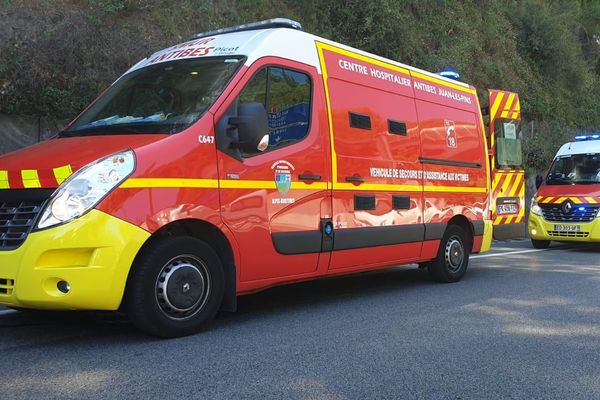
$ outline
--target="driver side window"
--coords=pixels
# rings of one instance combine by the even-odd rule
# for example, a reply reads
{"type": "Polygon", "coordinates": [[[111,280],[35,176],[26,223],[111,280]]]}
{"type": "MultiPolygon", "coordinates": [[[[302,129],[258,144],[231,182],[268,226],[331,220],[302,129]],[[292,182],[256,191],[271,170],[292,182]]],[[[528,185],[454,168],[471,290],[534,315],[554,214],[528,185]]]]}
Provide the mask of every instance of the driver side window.
{"type": "MultiPolygon", "coordinates": [[[[309,76],[304,73],[280,67],[269,66],[262,69],[256,73],[239,95],[239,103],[257,102],[263,104],[268,114],[269,132],[269,145],[265,151],[269,151],[276,148],[286,146],[301,141],[308,133],[310,122],[311,81],[309,76]]],[[[251,154],[244,154],[244,157],[252,156],[260,153],[257,151],[251,154]]]]}

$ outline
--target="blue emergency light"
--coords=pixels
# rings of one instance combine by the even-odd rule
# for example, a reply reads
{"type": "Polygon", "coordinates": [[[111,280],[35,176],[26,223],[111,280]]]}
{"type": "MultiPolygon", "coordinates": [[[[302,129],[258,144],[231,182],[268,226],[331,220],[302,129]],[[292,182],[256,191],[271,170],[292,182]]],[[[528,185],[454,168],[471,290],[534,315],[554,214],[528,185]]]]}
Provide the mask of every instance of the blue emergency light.
{"type": "Polygon", "coordinates": [[[452,67],[448,66],[446,66],[437,74],[447,78],[457,80],[460,78],[460,75],[456,69],[452,67]]]}
{"type": "Polygon", "coordinates": [[[599,140],[600,138],[600,133],[592,133],[590,134],[579,134],[574,136],[574,140],[576,141],[595,140],[599,140]]]}

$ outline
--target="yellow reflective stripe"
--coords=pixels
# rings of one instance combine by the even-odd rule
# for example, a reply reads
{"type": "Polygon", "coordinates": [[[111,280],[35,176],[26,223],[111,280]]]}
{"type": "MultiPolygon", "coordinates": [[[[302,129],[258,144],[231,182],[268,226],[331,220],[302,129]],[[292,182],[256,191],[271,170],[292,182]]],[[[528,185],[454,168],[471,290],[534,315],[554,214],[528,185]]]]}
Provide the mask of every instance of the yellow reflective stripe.
{"type": "Polygon", "coordinates": [[[386,68],[408,75],[410,74],[408,69],[394,64],[371,57],[366,55],[360,54],[350,50],[345,49],[332,45],[317,41],[316,40],[316,44],[320,54],[322,62],[323,61],[322,54],[322,49],[330,51],[376,65],[382,67],[386,68]]]}
{"type": "Polygon", "coordinates": [[[490,111],[490,121],[494,120],[498,109],[504,96],[504,92],[499,92],[497,95],[495,100],[490,111]]]}
{"type": "Polygon", "coordinates": [[[0,189],[9,189],[10,187],[8,179],[8,171],[4,170],[0,170],[0,189]]]}
{"type": "Polygon", "coordinates": [[[476,94],[476,91],[470,88],[471,87],[466,87],[458,85],[433,77],[415,71],[411,71],[412,76],[442,85],[448,87],[465,92],[471,94],[476,94]]]}
{"type": "Polygon", "coordinates": [[[333,123],[331,105],[328,83],[328,75],[323,53],[323,49],[335,50],[333,46],[328,46],[320,42],[316,42],[320,61],[325,91],[326,103],[329,127],[330,145],[332,168],[332,174],[333,180],[332,185],[334,189],[337,185],[337,155],[335,149],[335,145],[333,127],[333,123]]]}
{"type": "Polygon", "coordinates": [[[586,201],[588,201],[588,203],[593,204],[597,204],[597,201],[592,197],[585,197],[586,201]]]}
{"type": "Polygon", "coordinates": [[[487,193],[487,188],[483,187],[463,187],[455,186],[457,187],[451,186],[425,186],[423,190],[426,192],[443,192],[466,193],[487,193]]]}
{"type": "Polygon", "coordinates": [[[509,113],[511,109],[512,104],[515,98],[516,97],[514,93],[511,93],[508,98],[506,103],[505,106],[504,110],[501,115],[501,118],[507,118],[509,113]]]}
{"type": "MultiPolygon", "coordinates": [[[[179,178],[130,178],[121,185],[121,188],[219,188],[219,181],[215,179],[201,179],[179,178]]],[[[228,189],[276,189],[276,185],[274,181],[245,180],[221,180],[221,187],[228,189]]],[[[291,182],[291,189],[324,190],[328,188],[328,183],[324,182],[307,183],[301,182],[291,182]]]]}
{"type": "Polygon", "coordinates": [[[359,185],[355,185],[351,183],[336,183],[334,189],[335,190],[367,191],[387,191],[410,192],[419,192],[423,191],[423,187],[419,185],[406,185],[384,184],[374,184],[364,183],[359,185]]]}
{"type": "Polygon", "coordinates": [[[200,179],[178,178],[129,178],[119,187],[124,188],[198,188],[218,188],[218,180],[214,179],[200,179]]]}
{"type": "Polygon", "coordinates": [[[54,175],[56,180],[59,185],[67,179],[73,172],[71,166],[72,165],[64,165],[66,166],[56,167],[58,168],[53,168],[54,175]]]}
{"type": "Polygon", "coordinates": [[[22,170],[21,173],[24,188],[40,188],[41,186],[37,170],[22,170]]]}
{"type": "Polygon", "coordinates": [[[537,196],[536,200],[538,203],[542,201],[544,198],[543,196],[537,196]]]}
{"type": "Polygon", "coordinates": [[[514,216],[507,216],[507,218],[505,222],[507,224],[508,224],[512,223],[512,219],[513,221],[514,216]]]}
{"type": "Polygon", "coordinates": [[[514,197],[517,193],[517,189],[519,189],[519,187],[523,179],[524,175],[522,174],[516,174],[516,178],[510,191],[508,195],[508,197],[514,197]]]}
{"type": "Polygon", "coordinates": [[[555,198],[553,197],[547,197],[541,202],[544,203],[549,203],[555,198]]]}
{"type": "Polygon", "coordinates": [[[503,184],[502,183],[501,191],[500,193],[504,196],[506,196],[505,192],[506,193],[511,182],[514,174],[512,173],[508,173],[507,175],[506,173],[506,178],[503,184]]]}
{"type": "Polygon", "coordinates": [[[577,204],[581,204],[582,202],[579,198],[575,197],[571,197],[570,199],[573,203],[577,204]]]}
{"type": "MultiPolygon", "coordinates": [[[[372,184],[368,184],[355,185],[351,183],[338,183],[334,189],[339,190],[370,191],[432,192],[478,193],[487,193],[486,187],[442,186],[437,186],[431,185],[423,187],[416,185],[372,184]]],[[[219,180],[207,179],[167,178],[130,178],[119,187],[127,188],[219,188],[219,180]]],[[[275,181],[249,180],[220,180],[220,187],[224,189],[276,189],[275,181]]],[[[291,182],[291,189],[316,190],[325,190],[330,188],[329,183],[325,182],[306,183],[304,182],[291,182]]]]}
{"type": "Polygon", "coordinates": [[[496,217],[493,224],[496,225],[500,224],[502,221],[502,217],[496,217]]]}

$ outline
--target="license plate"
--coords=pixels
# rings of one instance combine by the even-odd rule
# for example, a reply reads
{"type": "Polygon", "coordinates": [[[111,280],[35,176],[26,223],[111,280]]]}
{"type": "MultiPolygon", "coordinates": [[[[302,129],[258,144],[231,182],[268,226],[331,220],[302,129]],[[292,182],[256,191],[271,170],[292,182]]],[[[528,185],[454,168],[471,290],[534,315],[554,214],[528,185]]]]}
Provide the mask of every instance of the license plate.
{"type": "Polygon", "coordinates": [[[501,205],[497,205],[497,213],[498,215],[507,214],[515,214],[518,212],[518,208],[517,204],[499,204],[501,205]]]}
{"type": "Polygon", "coordinates": [[[554,225],[554,230],[557,231],[576,232],[580,231],[580,229],[581,229],[579,225],[554,225]]]}

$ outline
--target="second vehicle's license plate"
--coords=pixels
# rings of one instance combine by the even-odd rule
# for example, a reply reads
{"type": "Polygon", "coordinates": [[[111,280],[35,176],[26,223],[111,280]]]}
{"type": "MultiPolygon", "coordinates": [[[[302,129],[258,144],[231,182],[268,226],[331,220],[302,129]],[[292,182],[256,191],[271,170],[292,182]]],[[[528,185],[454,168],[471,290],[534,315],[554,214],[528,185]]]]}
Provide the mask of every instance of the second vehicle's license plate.
{"type": "Polygon", "coordinates": [[[515,214],[518,212],[518,208],[517,204],[500,204],[498,205],[497,206],[497,213],[498,215],[507,214],[515,214]]]}
{"type": "Polygon", "coordinates": [[[580,226],[578,225],[554,225],[554,230],[557,231],[577,232],[580,231],[580,226]]]}

